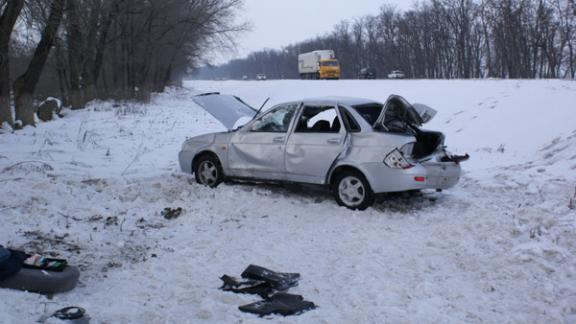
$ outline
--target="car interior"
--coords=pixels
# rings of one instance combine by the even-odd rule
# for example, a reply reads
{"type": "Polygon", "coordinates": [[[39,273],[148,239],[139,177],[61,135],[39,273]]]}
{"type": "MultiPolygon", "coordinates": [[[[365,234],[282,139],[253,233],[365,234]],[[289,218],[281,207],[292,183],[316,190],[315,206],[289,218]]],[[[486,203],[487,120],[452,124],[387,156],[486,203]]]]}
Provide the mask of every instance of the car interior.
{"type": "Polygon", "coordinates": [[[305,106],[298,122],[295,132],[320,133],[336,133],[340,132],[341,124],[336,112],[336,109],[332,106],[320,107],[305,106]]]}

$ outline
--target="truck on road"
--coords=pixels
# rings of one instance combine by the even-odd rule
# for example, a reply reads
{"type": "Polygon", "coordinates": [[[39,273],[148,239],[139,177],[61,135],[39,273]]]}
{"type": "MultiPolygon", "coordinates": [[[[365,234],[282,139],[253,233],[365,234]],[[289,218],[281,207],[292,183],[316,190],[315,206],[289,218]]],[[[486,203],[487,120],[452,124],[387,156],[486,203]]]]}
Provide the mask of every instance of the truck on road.
{"type": "Polygon", "coordinates": [[[340,79],[340,66],[333,50],[318,50],[312,52],[300,54],[298,58],[299,72],[301,79],[340,79]]]}

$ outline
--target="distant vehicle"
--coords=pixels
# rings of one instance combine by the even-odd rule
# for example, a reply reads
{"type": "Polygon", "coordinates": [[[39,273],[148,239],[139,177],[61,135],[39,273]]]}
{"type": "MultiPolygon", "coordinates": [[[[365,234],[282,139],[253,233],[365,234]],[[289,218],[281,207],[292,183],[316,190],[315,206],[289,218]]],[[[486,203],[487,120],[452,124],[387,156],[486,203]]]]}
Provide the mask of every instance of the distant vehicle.
{"type": "Polygon", "coordinates": [[[299,72],[301,79],[340,79],[340,66],[333,50],[319,50],[311,52],[300,54],[298,58],[299,72]]]}
{"type": "Polygon", "coordinates": [[[267,80],[267,76],[264,74],[257,74],[256,76],[256,80],[258,80],[262,81],[267,80]]]}
{"type": "Polygon", "coordinates": [[[361,69],[360,73],[359,74],[359,79],[376,79],[376,69],[374,68],[368,68],[370,67],[361,69]]]}
{"type": "Polygon", "coordinates": [[[338,204],[351,209],[363,210],[370,206],[378,193],[406,191],[424,189],[447,189],[457,184],[461,174],[460,162],[466,160],[469,156],[453,156],[445,150],[443,133],[424,130],[419,127],[433,118],[437,111],[423,104],[411,104],[399,96],[391,95],[385,104],[366,99],[339,97],[308,99],[280,104],[261,114],[237,97],[214,92],[193,97],[194,101],[228,128],[228,132],[206,134],[187,139],[183,144],[179,157],[180,168],[186,173],[194,173],[198,183],[214,188],[225,179],[237,179],[249,181],[295,182],[322,185],[331,190],[338,204]],[[242,126],[238,123],[243,117],[249,121],[242,126]]]}
{"type": "Polygon", "coordinates": [[[249,79],[247,75],[243,75],[242,78],[242,80],[248,80],[249,79]]]}
{"type": "Polygon", "coordinates": [[[401,71],[399,70],[395,70],[388,74],[388,78],[391,79],[403,79],[405,78],[405,74],[401,71]]]}

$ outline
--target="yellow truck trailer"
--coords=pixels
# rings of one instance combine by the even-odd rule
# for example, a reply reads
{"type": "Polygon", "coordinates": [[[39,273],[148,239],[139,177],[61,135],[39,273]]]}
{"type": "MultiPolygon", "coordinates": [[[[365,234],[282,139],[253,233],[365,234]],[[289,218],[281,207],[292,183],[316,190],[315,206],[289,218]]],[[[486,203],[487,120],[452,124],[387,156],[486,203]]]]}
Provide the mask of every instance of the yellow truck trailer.
{"type": "Polygon", "coordinates": [[[340,79],[340,66],[333,50],[319,50],[311,52],[300,54],[298,58],[299,64],[299,72],[301,79],[340,79]]]}

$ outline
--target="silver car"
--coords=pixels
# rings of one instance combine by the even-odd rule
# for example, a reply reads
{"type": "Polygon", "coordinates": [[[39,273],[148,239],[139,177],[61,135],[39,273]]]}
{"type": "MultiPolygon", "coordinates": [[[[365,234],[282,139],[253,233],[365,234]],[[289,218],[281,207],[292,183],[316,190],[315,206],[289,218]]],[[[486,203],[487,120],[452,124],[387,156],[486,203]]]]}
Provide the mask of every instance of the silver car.
{"type": "Polygon", "coordinates": [[[195,97],[194,101],[223,123],[230,131],[203,135],[186,139],[179,154],[180,168],[187,173],[194,173],[198,183],[214,188],[226,179],[291,182],[322,185],[330,188],[338,204],[353,209],[364,210],[373,203],[375,194],[426,189],[447,189],[457,184],[461,174],[460,162],[468,157],[450,155],[445,149],[443,133],[423,130],[419,127],[434,117],[436,111],[422,104],[411,104],[401,97],[393,95],[384,104],[371,100],[355,98],[337,97],[317,98],[279,104],[261,114],[235,96],[210,93],[195,97]]]}

